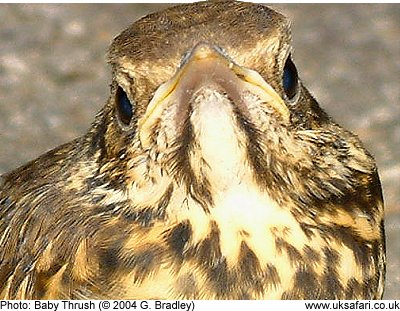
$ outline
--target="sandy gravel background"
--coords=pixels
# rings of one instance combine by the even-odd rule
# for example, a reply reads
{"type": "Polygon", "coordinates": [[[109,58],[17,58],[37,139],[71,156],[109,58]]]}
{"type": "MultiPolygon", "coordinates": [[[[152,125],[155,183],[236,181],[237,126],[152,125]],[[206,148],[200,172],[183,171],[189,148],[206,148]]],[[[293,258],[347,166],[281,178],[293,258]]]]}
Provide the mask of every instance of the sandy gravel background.
{"type": "MultiPolygon", "coordinates": [[[[108,93],[109,69],[104,60],[105,51],[113,37],[139,17],[168,5],[134,4],[39,4],[17,5],[0,4],[0,174],[10,170],[44,152],[85,132],[96,113],[105,102],[108,93]]],[[[400,43],[400,4],[335,4],[331,5],[311,4],[286,5],[273,5],[293,20],[294,58],[300,75],[319,102],[338,122],[357,133],[377,159],[385,195],[388,260],[386,299],[400,299],[400,293],[400,161],[400,43]]]]}

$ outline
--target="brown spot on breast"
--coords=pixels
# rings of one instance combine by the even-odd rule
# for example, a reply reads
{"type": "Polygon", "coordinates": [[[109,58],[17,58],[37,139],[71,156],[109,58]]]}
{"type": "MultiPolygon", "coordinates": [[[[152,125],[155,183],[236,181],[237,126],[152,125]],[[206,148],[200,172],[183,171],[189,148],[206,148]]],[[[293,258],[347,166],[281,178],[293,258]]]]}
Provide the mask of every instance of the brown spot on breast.
{"type": "Polygon", "coordinates": [[[229,277],[229,273],[226,258],[222,256],[220,246],[220,231],[216,222],[212,221],[210,225],[210,231],[207,237],[196,245],[187,250],[187,256],[195,261],[196,264],[204,270],[209,286],[214,290],[216,299],[221,299],[228,296],[229,294],[233,294],[234,290],[233,288],[237,282],[235,282],[229,277]]]}
{"type": "Polygon", "coordinates": [[[340,254],[336,251],[326,246],[323,250],[325,257],[325,270],[322,279],[321,285],[324,290],[324,296],[323,294],[324,299],[339,299],[344,296],[344,284],[341,283],[339,275],[337,269],[340,265],[340,254]]]}
{"type": "Polygon", "coordinates": [[[268,264],[267,267],[264,272],[266,285],[270,285],[268,286],[271,287],[276,288],[281,282],[279,274],[275,266],[271,264],[268,264]]]}
{"type": "Polygon", "coordinates": [[[308,239],[312,239],[313,238],[315,234],[314,230],[316,230],[315,226],[312,226],[308,224],[304,223],[299,223],[300,227],[308,239]]]}
{"type": "Polygon", "coordinates": [[[264,290],[265,283],[259,278],[262,273],[259,261],[257,257],[243,240],[240,247],[239,259],[237,268],[238,280],[245,286],[250,288],[258,294],[261,294],[264,290]]]}
{"type": "Polygon", "coordinates": [[[160,219],[164,219],[165,214],[165,210],[169,204],[174,190],[172,183],[167,189],[163,196],[162,197],[158,205],[157,210],[160,211],[156,214],[161,216],[163,216],[158,218],[160,219]]]}
{"type": "Polygon", "coordinates": [[[171,199],[173,192],[173,185],[169,185],[158,201],[155,204],[155,206],[150,205],[148,206],[138,206],[132,207],[130,202],[124,202],[122,206],[119,210],[123,210],[122,215],[130,222],[134,222],[144,227],[149,227],[153,226],[156,221],[160,221],[165,220],[166,216],[166,209],[171,199]],[[130,208],[126,208],[127,205],[130,208]]]}
{"type": "Polygon", "coordinates": [[[272,226],[270,229],[270,231],[274,237],[279,238],[283,238],[287,236],[290,232],[290,228],[286,226],[280,227],[272,226]]]}
{"type": "Polygon", "coordinates": [[[321,257],[319,253],[314,249],[307,245],[306,244],[303,248],[304,258],[307,263],[311,265],[315,265],[319,263],[321,259],[321,257]]]}
{"type": "Polygon", "coordinates": [[[175,290],[177,293],[177,295],[183,299],[196,299],[198,296],[198,289],[196,279],[194,275],[190,273],[188,273],[178,277],[178,278],[175,283],[175,290]]]}
{"type": "Polygon", "coordinates": [[[233,280],[229,275],[228,267],[226,259],[227,258],[221,257],[219,261],[216,261],[214,265],[208,267],[206,271],[208,280],[213,289],[215,293],[216,298],[219,299],[227,298],[231,295],[237,299],[237,291],[235,288],[237,285],[237,280],[233,280]]]}
{"type": "Polygon", "coordinates": [[[251,234],[247,231],[245,230],[241,230],[240,229],[239,234],[242,238],[248,238],[250,235],[251,234]]]}
{"type": "Polygon", "coordinates": [[[203,270],[206,276],[206,280],[205,287],[213,292],[215,299],[248,299],[261,298],[267,287],[276,287],[280,282],[279,274],[273,265],[268,265],[266,269],[262,269],[259,261],[253,250],[243,240],[240,246],[237,265],[228,269],[227,260],[221,253],[220,244],[220,232],[216,223],[212,221],[210,232],[206,238],[196,245],[188,249],[185,256],[185,260],[190,260],[203,270]]]}
{"type": "Polygon", "coordinates": [[[301,253],[292,245],[285,240],[279,237],[275,239],[275,243],[276,249],[280,252],[285,251],[287,254],[290,262],[292,266],[295,266],[299,264],[303,260],[302,257],[301,253]]]}
{"type": "Polygon", "coordinates": [[[188,257],[196,259],[200,265],[206,267],[204,268],[209,268],[216,265],[221,260],[222,256],[220,248],[220,232],[217,224],[213,220],[210,224],[210,231],[207,237],[203,240],[194,246],[188,249],[187,254],[188,257]]]}
{"type": "Polygon", "coordinates": [[[372,252],[370,246],[372,241],[365,240],[359,237],[357,233],[353,229],[349,227],[337,226],[331,227],[325,226],[321,226],[322,231],[325,236],[329,239],[333,237],[353,251],[356,262],[362,268],[364,273],[367,273],[371,265],[371,261],[370,260],[372,252]]]}
{"type": "Polygon", "coordinates": [[[128,271],[132,271],[134,274],[134,282],[141,282],[152,273],[156,273],[160,267],[161,260],[161,251],[160,246],[154,244],[144,245],[143,250],[133,251],[129,255],[125,254],[121,259],[121,268],[128,272],[128,271]]]}
{"type": "Polygon", "coordinates": [[[99,254],[99,264],[102,275],[106,276],[106,275],[110,276],[115,272],[118,267],[119,263],[118,255],[120,248],[115,246],[113,246],[100,251],[99,254]]]}
{"type": "Polygon", "coordinates": [[[192,233],[191,224],[187,221],[180,223],[166,232],[165,237],[166,242],[171,251],[173,256],[181,262],[184,258],[184,251],[188,241],[190,240],[192,233]]]}
{"type": "Polygon", "coordinates": [[[305,265],[301,265],[297,270],[294,276],[294,281],[292,289],[285,291],[282,295],[281,299],[318,299],[322,298],[321,295],[321,286],[318,281],[318,277],[314,271],[305,265]]]}

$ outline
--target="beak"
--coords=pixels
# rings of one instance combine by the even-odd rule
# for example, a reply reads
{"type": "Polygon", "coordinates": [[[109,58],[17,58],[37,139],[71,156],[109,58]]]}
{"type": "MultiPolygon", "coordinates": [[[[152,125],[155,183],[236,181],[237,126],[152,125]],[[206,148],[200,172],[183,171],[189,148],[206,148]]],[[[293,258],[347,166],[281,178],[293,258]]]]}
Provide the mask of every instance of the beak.
{"type": "Polygon", "coordinates": [[[144,149],[149,148],[152,142],[152,133],[156,124],[161,118],[163,111],[173,105],[181,105],[177,109],[176,117],[177,127],[180,127],[182,111],[187,111],[189,103],[194,93],[200,88],[205,85],[212,85],[223,90],[232,100],[242,112],[246,113],[247,107],[242,95],[246,91],[250,92],[259,97],[262,102],[268,103],[274,110],[280,114],[284,122],[288,122],[290,114],[288,108],[283,100],[279,95],[256,71],[246,68],[237,65],[214,46],[203,42],[196,45],[184,60],[177,72],[170,80],[160,86],[156,91],[146,110],[145,114],[139,121],[138,127],[140,140],[144,149]]]}

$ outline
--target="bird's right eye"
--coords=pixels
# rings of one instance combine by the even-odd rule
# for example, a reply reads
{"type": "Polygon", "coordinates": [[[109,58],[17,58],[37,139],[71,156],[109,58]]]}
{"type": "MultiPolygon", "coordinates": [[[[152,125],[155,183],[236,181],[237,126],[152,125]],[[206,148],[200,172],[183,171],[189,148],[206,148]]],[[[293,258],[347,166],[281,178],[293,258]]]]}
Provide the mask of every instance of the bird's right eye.
{"type": "Polygon", "coordinates": [[[133,117],[133,107],[125,91],[119,85],[116,94],[116,108],[118,117],[122,124],[126,126],[129,126],[133,117]]]}

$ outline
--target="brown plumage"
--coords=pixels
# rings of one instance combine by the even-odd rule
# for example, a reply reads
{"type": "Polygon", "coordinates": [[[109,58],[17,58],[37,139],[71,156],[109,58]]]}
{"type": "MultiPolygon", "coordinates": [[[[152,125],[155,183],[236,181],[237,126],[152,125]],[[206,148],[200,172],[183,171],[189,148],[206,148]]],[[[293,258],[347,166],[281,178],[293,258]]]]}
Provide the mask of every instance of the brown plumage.
{"type": "Polygon", "coordinates": [[[85,135],[59,147],[2,177],[0,199],[0,297],[8,299],[105,298],[160,299],[381,299],[384,287],[385,255],[382,193],[375,163],[356,136],[340,127],[323,111],[298,78],[291,56],[290,26],[284,16],[262,5],[224,1],[181,5],[140,19],[116,38],[110,48],[108,59],[112,66],[113,78],[109,100],[85,135]]]}

